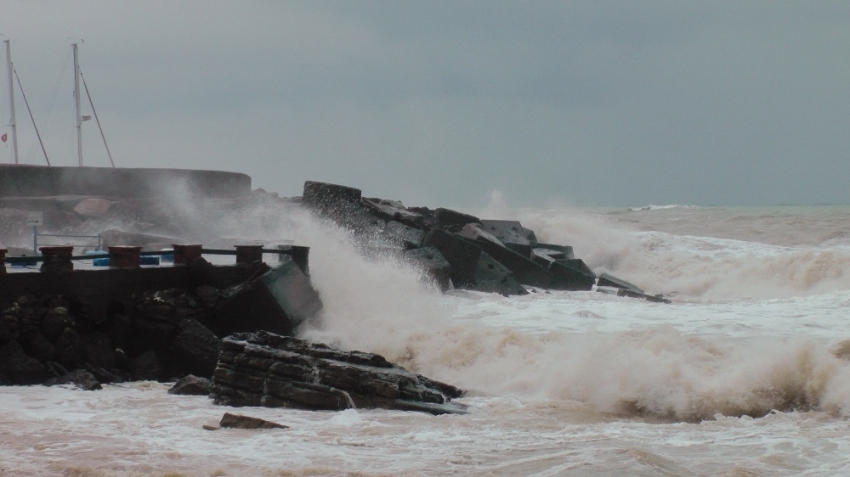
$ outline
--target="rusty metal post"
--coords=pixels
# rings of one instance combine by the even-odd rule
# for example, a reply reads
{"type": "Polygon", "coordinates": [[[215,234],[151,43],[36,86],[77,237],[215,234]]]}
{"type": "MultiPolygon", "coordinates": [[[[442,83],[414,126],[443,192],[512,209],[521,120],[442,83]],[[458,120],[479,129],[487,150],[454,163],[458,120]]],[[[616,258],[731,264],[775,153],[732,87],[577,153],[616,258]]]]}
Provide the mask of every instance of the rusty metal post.
{"type": "Polygon", "coordinates": [[[235,245],[236,251],[236,264],[250,264],[257,261],[262,262],[263,249],[263,245],[235,245]]]}
{"type": "Polygon", "coordinates": [[[140,254],[142,247],[138,246],[111,246],[107,248],[110,255],[109,262],[109,268],[116,268],[131,269],[140,268],[141,258],[140,254]]]}
{"type": "Polygon", "coordinates": [[[73,271],[73,264],[71,260],[73,253],[73,246],[50,246],[48,247],[40,247],[39,250],[44,258],[44,260],[40,268],[40,272],[46,272],[50,273],[54,272],[69,271],[73,271]]]}
{"type": "Polygon", "coordinates": [[[183,266],[187,265],[192,261],[202,257],[202,245],[185,245],[173,244],[174,258],[174,266],[183,266]]]}

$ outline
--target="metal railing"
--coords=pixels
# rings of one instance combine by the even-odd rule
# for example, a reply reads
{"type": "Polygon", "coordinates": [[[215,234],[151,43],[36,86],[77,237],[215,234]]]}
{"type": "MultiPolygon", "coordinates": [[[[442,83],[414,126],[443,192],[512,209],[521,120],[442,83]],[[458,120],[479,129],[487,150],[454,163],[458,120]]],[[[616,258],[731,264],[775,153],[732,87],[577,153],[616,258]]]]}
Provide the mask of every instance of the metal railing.
{"type": "MultiPolygon", "coordinates": [[[[100,233],[96,235],[77,235],[55,234],[50,234],[38,233],[36,228],[34,226],[33,235],[33,253],[37,253],[39,243],[38,242],[38,237],[52,237],[75,238],[88,238],[97,239],[97,249],[100,249],[102,246],[102,237],[100,233]]],[[[91,246],[90,244],[73,244],[70,246],[80,247],[91,246]]]]}
{"type": "MultiPolygon", "coordinates": [[[[9,257],[2,258],[4,263],[34,263],[41,262],[45,260],[44,256],[39,255],[37,256],[9,257]]],[[[91,260],[101,258],[110,258],[115,254],[106,253],[89,254],[85,255],[71,256],[69,260],[91,260]]],[[[237,250],[217,249],[202,249],[200,253],[208,255],[237,255],[237,250]]],[[[162,251],[144,251],[140,252],[140,256],[153,256],[174,255],[174,250],[164,250],[162,251]]],[[[287,255],[292,255],[292,249],[261,249],[262,253],[266,254],[287,255]]]]}

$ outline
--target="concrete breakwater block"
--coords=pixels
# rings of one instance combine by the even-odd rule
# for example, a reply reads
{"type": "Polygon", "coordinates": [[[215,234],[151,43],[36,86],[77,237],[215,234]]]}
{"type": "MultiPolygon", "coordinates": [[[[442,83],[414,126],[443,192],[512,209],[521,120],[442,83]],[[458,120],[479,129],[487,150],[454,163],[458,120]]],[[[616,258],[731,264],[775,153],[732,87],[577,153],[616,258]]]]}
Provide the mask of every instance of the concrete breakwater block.
{"type": "Polygon", "coordinates": [[[318,410],[342,410],[352,408],[380,408],[421,411],[434,414],[465,413],[465,407],[450,401],[464,394],[460,389],[410,372],[387,361],[380,355],[356,351],[345,351],[295,338],[261,331],[253,333],[238,333],[224,338],[218,364],[213,377],[213,400],[218,405],[283,407],[318,410]]]}
{"type": "Polygon", "coordinates": [[[274,268],[257,278],[237,287],[230,292],[231,296],[217,306],[214,313],[225,333],[245,331],[264,330],[284,334],[291,334],[300,323],[316,314],[322,307],[318,294],[312,286],[309,279],[291,259],[274,268]]]}

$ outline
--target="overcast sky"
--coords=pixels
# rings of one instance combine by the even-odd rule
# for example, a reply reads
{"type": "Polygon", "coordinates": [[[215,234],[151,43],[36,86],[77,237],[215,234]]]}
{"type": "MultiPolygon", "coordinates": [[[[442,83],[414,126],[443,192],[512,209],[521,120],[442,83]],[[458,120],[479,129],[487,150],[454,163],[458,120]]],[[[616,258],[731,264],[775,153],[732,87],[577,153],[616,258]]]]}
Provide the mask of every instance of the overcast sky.
{"type": "MultiPolygon", "coordinates": [[[[251,175],[255,186],[287,196],[300,195],[305,179],[357,186],[367,195],[401,200],[407,205],[474,207],[486,205],[497,190],[511,207],[560,203],[582,205],[710,204],[727,205],[850,203],[850,2],[840,1],[513,1],[150,1],[141,2],[1,0],[0,39],[11,40],[13,60],[53,165],[76,166],[71,43],[80,40],[80,63],[117,166],[236,170],[251,175]]],[[[16,103],[21,162],[45,164],[19,90],[16,103]]],[[[94,120],[84,124],[84,161],[93,167],[110,165],[94,120]]],[[[8,131],[6,62],[0,64],[0,131],[8,131]]],[[[0,145],[0,162],[11,161],[9,144],[0,145]]]]}

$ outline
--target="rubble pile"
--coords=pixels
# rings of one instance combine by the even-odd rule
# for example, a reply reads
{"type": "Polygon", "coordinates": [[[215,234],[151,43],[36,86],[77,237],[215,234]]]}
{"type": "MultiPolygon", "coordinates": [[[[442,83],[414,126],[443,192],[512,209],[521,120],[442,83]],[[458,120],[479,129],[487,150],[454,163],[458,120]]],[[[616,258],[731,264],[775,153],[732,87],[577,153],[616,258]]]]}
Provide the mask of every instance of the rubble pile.
{"type": "MultiPolygon", "coordinates": [[[[526,287],[560,290],[591,290],[597,283],[597,275],[580,259],[576,258],[571,246],[539,242],[534,232],[517,221],[487,220],[445,208],[407,207],[397,201],[363,197],[359,189],[331,184],[307,181],[304,186],[302,204],[320,216],[331,220],[350,231],[359,242],[367,255],[393,255],[421,267],[440,290],[445,291],[450,287],[497,293],[507,296],[528,294],[526,287]]],[[[666,302],[663,297],[648,295],[634,285],[606,274],[602,285],[620,290],[619,295],[666,302]]]]}
{"type": "Polygon", "coordinates": [[[259,406],[309,409],[342,410],[352,408],[380,408],[421,411],[435,414],[464,413],[465,407],[449,401],[464,394],[460,389],[410,372],[389,362],[380,355],[355,351],[340,351],[321,344],[311,343],[300,339],[259,331],[254,333],[238,333],[225,338],[213,379],[213,393],[216,404],[235,406],[259,406]]]}

